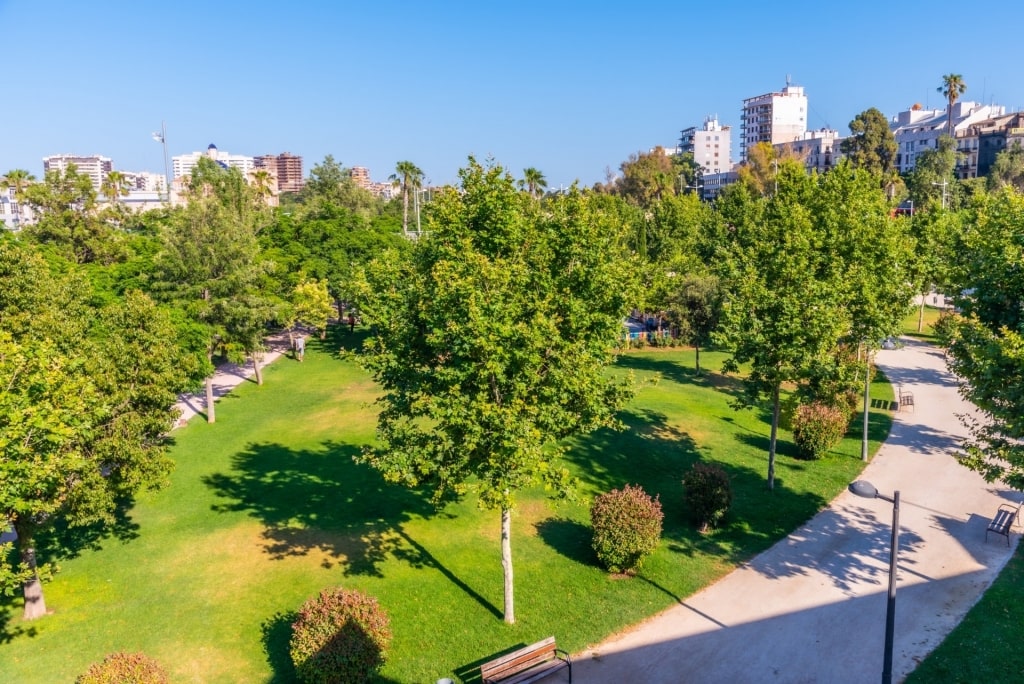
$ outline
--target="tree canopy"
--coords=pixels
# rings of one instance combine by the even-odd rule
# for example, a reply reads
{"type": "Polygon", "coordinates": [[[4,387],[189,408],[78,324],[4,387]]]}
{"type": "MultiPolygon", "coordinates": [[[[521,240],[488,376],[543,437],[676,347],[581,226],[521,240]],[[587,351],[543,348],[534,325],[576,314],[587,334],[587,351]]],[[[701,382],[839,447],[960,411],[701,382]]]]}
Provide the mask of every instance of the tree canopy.
{"type": "Polygon", "coordinates": [[[361,357],[384,390],[378,424],[379,447],[366,450],[365,459],[392,481],[431,488],[437,500],[475,490],[482,505],[502,510],[502,561],[505,572],[505,620],[514,622],[509,516],[520,489],[542,482],[557,494],[566,495],[572,487],[568,471],[558,464],[560,439],[614,423],[614,412],[628,395],[626,386],[609,381],[603,372],[631,301],[627,262],[620,250],[622,231],[614,216],[595,211],[586,195],[574,189],[541,207],[527,195],[516,190],[513,178],[499,165],[482,166],[473,159],[460,173],[461,190],[447,189],[436,198],[427,217],[431,233],[414,246],[409,262],[387,257],[370,264],[358,301],[375,332],[361,357]]]}

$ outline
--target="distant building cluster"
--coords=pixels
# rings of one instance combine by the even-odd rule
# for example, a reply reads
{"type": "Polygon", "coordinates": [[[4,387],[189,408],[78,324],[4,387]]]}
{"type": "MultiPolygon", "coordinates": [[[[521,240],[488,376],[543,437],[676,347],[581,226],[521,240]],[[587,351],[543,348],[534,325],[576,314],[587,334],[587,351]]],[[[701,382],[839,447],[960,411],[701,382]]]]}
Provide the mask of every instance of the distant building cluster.
{"type": "MultiPolygon", "coordinates": [[[[801,157],[808,169],[823,172],[833,167],[841,156],[840,146],[843,136],[835,129],[807,130],[808,99],[803,88],[788,83],[781,91],[754,96],[743,101],[739,134],[739,162],[746,161],[749,150],[759,143],[768,143],[780,152],[789,151],[801,157]]],[[[1024,144],[1024,113],[1007,114],[1003,106],[958,100],[952,108],[953,134],[959,155],[957,174],[961,180],[986,175],[999,152],[1020,141],[1024,144]]],[[[677,151],[691,153],[700,170],[699,191],[705,199],[712,199],[727,185],[737,179],[732,154],[732,127],[721,124],[716,116],[707,116],[702,127],[685,128],[681,132],[677,151]]],[[[898,147],[896,165],[900,174],[913,170],[919,153],[938,147],[938,139],[949,132],[949,112],[946,108],[925,110],[918,104],[890,119],[890,127],[898,147]]]]}

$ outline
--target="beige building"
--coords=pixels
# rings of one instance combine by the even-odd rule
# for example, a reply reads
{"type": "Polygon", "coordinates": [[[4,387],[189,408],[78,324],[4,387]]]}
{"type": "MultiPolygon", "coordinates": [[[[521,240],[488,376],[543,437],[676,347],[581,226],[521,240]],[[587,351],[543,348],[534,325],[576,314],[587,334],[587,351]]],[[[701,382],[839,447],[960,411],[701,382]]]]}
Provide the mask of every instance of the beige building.
{"type": "Polygon", "coordinates": [[[103,182],[108,174],[113,170],[112,159],[98,155],[85,156],[66,154],[43,157],[44,172],[57,171],[65,173],[70,165],[75,165],[77,173],[89,176],[95,190],[99,192],[103,182]]]}
{"type": "Polygon", "coordinates": [[[277,155],[264,155],[255,157],[254,161],[256,169],[265,169],[274,173],[277,179],[277,188],[279,192],[296,193],[302,190],[304,183],[302,157],[287,152],[277,155]]]}
{"type": "Polygon", "coordinates": [[[731,126],[721,126],[716,116],[707,116],[704,121],[703,128],[692,127],[682,130],[678,151],[693,154],[695,163],[701,167],[704,174],[716,174],[728,171],[732,168],[731,157],[731,126]]]}

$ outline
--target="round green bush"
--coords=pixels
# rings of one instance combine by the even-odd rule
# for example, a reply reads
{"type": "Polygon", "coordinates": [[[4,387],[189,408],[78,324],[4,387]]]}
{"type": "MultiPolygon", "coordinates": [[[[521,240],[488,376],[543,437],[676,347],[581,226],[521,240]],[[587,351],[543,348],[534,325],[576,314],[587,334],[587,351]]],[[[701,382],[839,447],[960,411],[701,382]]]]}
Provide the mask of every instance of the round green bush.
{"type": "Polygon", "coordinates": [[[793,418],[793,434],[800,456],[807,459],[819,459],[832,447],[839,443],[845,434],[849,424],[850,414],[844,409],[816,402],[799,406],[793,418]]]}
{"type": "Polygon", "coordinates": [[[76,679],[76,684],[168,684],[169,680],[165,672],[156,661],[142,653],[134,653],[119,652],[108,655],[102,662],[93,664],[87,671],[76,679]]]}
{"type": "Polygon", "coordinates": [[[356,591],[339,588],[325,590],[302,606],[294,623],[289,649],[299,680],[308,684],[345,684],[365,681],[383,665],[391,638],[389,618],[375,598],[356,591]]]}
{"type": "Polygon", "coordinates": [[[647,495],[641,487],[627,485],[621,490],[613,490],[597,497],[591,508],[591,518],[593,529],[593,548],[599,560],[609,571],[631,573],[638,570],[644,558],[656,549],[660,541],[663,517],[660,501],[647,495]]]}
{"type": "Polygon", "coordinates": [[[726,472],[719,465],[696,462],[689,472],[685,474],[682,482],[685,498],[692,518],[702,532],[706,532],[710,527],[717,526],[731,507],[733,497],[730,480],[726,472]]]}

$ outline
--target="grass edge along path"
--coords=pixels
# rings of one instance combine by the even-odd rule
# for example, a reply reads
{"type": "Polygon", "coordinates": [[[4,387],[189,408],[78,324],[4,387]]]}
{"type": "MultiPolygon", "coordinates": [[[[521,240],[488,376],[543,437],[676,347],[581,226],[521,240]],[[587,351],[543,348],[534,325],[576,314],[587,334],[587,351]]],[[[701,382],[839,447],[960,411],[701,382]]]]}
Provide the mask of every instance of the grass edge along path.
{"type": "MultiPolygon", "coordinates": [[[[294,682],[287,653],[290,612],[322,588],[341,584],[377,596],[391,617],[396,639],[381,681],[420,682],[447,676],[474,682],[477,664],[505,648],[556,633],[561,647],[576,652],[698,591],[788,534],[830,502],[861,469],[859,416],[845,441],[819,462],[795,459],[789,434],[781,433],[776,491],[769,494],[764,486],[768,427],[765,410],[733,411],[737,380],[717,373],[724,355],[702,352],[703,375],[694,376],[692,350],[624,353],[613,372],[635,374],[641,386],[637,397],[622,416],[629,430],[600,432],[572,444],[566,462],[581,480],[580,502],[553,506],[540,491],[524,493],[514,519],[517,624],[509,627],[500,620],[501,592],[497,513],[478,511],[472,498],[433,511],[421,494],[384,484],[375,472],[352,463],[352,456],[373,439],[375,387],[359,368],[313,343],[303,364],[284,359],[267,368],[265,386],[245,383],[218,403],[218,423],[209,426],[197,419],[175,434],[174,458],[179,463],[167,490],[142,496],[124,518],[120,537],[55,537],[48,550],[63,568],[45,590],[54,614],[34,623],[22,624],[18,599],[0,601],[0,670],[8,680],[25,684],[69,681],[113,650],[142,650],[166,665],[174,682],[294,682]],[[589,498],[624,484],[639,484],[660,497],[666,517],[662,544],[634,579],[614,578],[596,566],[589,544],[589,498]],[[697,534],[687,519],[679,480],[697,459],[718,462],[730,473],[737,500],[724,527],[707,535],[697,534]]],[[[872,454],[888,432],[892,416],[877,408],[872,415],[872,454]]],[[[891,386],[879,375],[871,389],[880,406],[892,401],[891,386]]]]}

